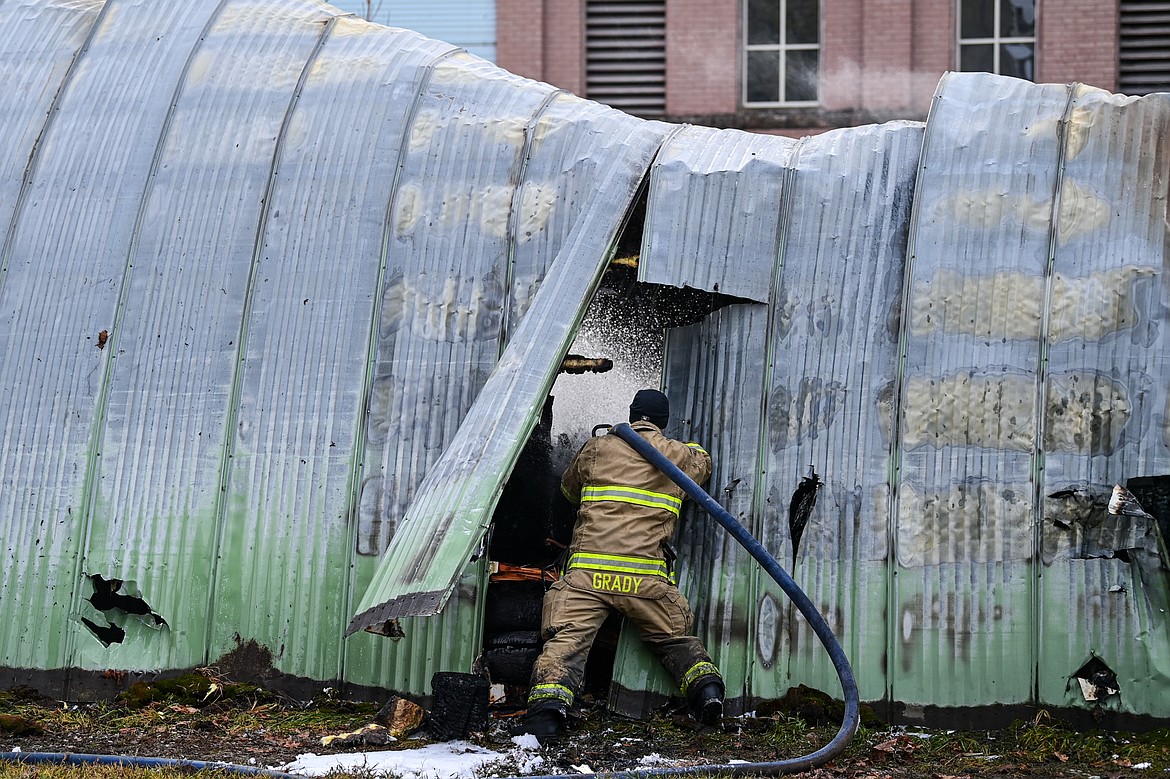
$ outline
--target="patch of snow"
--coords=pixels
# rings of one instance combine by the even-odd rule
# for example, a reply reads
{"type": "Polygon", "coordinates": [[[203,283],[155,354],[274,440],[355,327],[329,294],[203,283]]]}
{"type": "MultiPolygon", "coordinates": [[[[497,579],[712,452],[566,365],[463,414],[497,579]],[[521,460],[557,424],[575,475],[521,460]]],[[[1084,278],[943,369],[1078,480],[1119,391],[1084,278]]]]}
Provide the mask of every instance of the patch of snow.
{"type": "Polygon", "coordinates": [[[1131,768],[1138,770],[1143,770],[1151,767],[1152,764],[1149,762],[1144,762],[1132,765],[1131,768]]]}
{"type": "Polygon", "coordinates": [[[325,755],[310,753],[299,755],[296,760],[282,767],[282,771],[308,776],[321,776],[336,771],[362,770],[377,775],[391,775],[405,779],[475,779],[477,768],[506,758],[504,754],[477,746],[465,741],[453,741],[424,746],[416,749],[325,755]]]}
{"type": "Polygon", "coordinates": [[[592,768],[588,764],[584,764],[578,765],[571,765],[571,768],[579,773],[586,774],[593,774],[594,772],[592,768]]]}
{"type": "Polygon", "coordinates": [[[647,766],[660,765],[671,766],[675,765],[675,762],[658,754],[660,753],[652,752],[639,758],[638,763],[641,765],[647,766]]]}

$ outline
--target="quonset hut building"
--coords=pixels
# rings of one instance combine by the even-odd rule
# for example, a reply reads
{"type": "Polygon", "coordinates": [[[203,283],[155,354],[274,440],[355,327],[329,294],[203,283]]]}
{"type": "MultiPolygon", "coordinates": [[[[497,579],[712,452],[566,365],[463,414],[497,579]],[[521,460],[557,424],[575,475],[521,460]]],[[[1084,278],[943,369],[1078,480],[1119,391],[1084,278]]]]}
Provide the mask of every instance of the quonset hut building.
{"type": "MultiPolygon", "coordinates": [[[[641,120],[505,72],[446,44],[364,22],[309,0],[195,0],[183,4],[114,0],[0,0],[0,431],[0,543],[9,555],[3,574],[0,679],[71,699],[106,693],[134,678],[213,664],[273,685],[388,690],[425,697],[434,670],[470,670],[483,652],[493,514],[620,238],[637,241],[637,290],[687,288],[712,302],[699,317],[668,332],[662,382],[676,409],[673,434],[703,442],[716,460],[711,492],[784,562],[836,629],[856,669],[863,698],[898,716],[1028,705],[1170,717],[1170,587],[1158,521],[1105,513],[1110,486],[1125,483],[1165,522],[1170,468],[1170,231],[1167,220],[1170,95],[1125,98],[1080,85],[1039,85],[980,74],[946,75],[926,121],[851,128],[797,140],[641,120]],[[811,464],[825,483],[800,535],[788,519],[790,495],[811,464]]],[[[712,523],[690,515],[679,538],[680,579],[739,710],[802,683],[836,693],[834,673],[810,631],[754,563],[712,523]]],[[[669,693],[663,675],[629,635],[620,638],[607,695],[612,708],[641,714],[669,693]]]]}

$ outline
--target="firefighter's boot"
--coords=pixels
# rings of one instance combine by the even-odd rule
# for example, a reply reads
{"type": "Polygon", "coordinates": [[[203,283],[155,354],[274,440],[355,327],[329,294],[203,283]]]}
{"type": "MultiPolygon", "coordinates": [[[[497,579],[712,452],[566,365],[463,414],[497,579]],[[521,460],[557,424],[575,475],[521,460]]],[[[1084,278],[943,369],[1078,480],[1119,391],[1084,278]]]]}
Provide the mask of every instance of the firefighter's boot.
{"type": "Polygon", "coordinates": [[[567,723],[567,712],[564,707],[557,705],[530,708],[521,723],[512,729],[512,735],[520,735],[529,734],[535,736],[542,746],[564,735],[567,723]]]}
{"type": "Polygon", "coordinates": [[[719,722],[723,714],[723,699],[724,693],[723,686],[717,681],[711,681],[694,688],[689,697],[689,703],[692,716],[701,723],[708,726],[714,725],[719,722]]]}

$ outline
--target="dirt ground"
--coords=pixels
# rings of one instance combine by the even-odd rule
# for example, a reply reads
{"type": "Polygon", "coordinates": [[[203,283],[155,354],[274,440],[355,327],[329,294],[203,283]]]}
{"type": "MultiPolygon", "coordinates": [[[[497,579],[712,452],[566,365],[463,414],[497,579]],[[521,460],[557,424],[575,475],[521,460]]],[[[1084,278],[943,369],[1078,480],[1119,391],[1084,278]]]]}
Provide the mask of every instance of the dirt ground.
{"type": "MultiPolygon", "coordinates": [[[[109,702],[76,704],[47,700],[24,688],[0,693],[0,751],[92,753],[227,762],[245,766],[280,767],[308,752],[323,754],[413,748],[428,743],[427,725],[392,743],[322,747],[324,736],[354,731],[372,722],[377,706],[330,699],[294,702],[255,688],[234,689],[212,680],[209,685],[193,685],[187,694],[154,690],[109,702]]],[[[1074,732],[1043,717],[1002,731],[963,732],[889,727],[869,720],[841,757],[805,775],[819,779],[897,777],[944,779],[951,777],[1131,777],[1170,774],[1170,730],[1141,734],[1074,732]]],[[[810,753],[833,737],[837,726],[816,714],[779,708],[762,717],[726,718],[720,726],[705,729],[680,713],[663,712],[650,719],[635,721],[615,716],[596,705],[574,713],[570,736],[544,749],[544,773],[578,773],[583,765],[598,773],[678,765],[724,765],[731,761],[770,762],[810,753]]],[[[469,735],[469,741],[503,753],[514,747],[508,729],[513,720],[492,717],[484,731],[469,735]]],[[[492,772],[506,777],[516,768],[505,763],[492,772]]]]}

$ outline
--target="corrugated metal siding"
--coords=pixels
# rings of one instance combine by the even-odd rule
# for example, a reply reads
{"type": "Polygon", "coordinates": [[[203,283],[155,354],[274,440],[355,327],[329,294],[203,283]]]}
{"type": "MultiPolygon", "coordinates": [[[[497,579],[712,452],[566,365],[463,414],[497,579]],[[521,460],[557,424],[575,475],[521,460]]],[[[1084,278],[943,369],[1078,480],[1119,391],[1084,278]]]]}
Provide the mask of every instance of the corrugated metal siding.
{"type": "MultiPolygon", "coordinates": [[[[0,253],[0,317],[22,337],[36,337],[36,329],[18,325],[26,318],[20,311],[38,298],[28,261],[18,256],[14,273],[9,272],[17,223],[15,219],[31,181],[26,176],[34,171],[36,145],[77,54],[81,50],[98,15],[97,3],[34,7],[9,3],[0,6],[0,68],[9,87],[0,92],[0,137],[6,145],[0,157],[0,229],[4,230],[0,253]],[[6,286],[18,290],[5,296],[6,286]]],[[[35,431],[21,431],[31,414],[27,398],[39,395],[46,378],[42,372],[35,386],[26,386],[29,367],[13,361],[13,349],[23,345],[8,343],[0,372],[8,391],[0,395],[4,447],[0,451],[0,507],[8,558],[0,588],[10,601],[17,592],[42,612],[56,602],[69,601],[72,578],[57,576],[61,567],[73,571],[72,523],[58,515],[60,504],[50,496],[27,487],[37,480],[37,449],[27,449],[35,431]]],[[[53,629],[31,634],[21,629],[8,629],[0,639],[0,660],[4,665],[58,667],[65,659],[66,622],[58,620],[53,629]]],[[[45,408],[49,418],[57,416],[45,408]]]]}
{"type": "MultiPolygon", "coordinates": [[[[711,449],[716,467],[708,488],[789,568],[793,561],[788,515],[790,497],[811,463],[826,482],[800,544],[794,574],[845,641],[869,700],[885,694],[882,658],[886,650],[887,540],[892,403],[897,363],[897,312],[902,290],[902,265],[922,129],[919,125],[893,124],[830,133],[801,141],[795,151],[783,145],[769,175],[759,171],[758,153],[728,144],[724,158],[709,150],[694,162],[696,199],[688,218],[700,222],[710,213],[709,226],[651,233],[658,241],[651,278],[679,280],[710,257],[715,265],[728,261],[726,244],[708,239],[720,220],[745,225],[744,235],[763,235],[760,245],[777,248],[774,261],[762,269],[764,256],[736,267],[752,282],[763,278],[765,306],[737,305],[721,310],[702,324],[671,332],[665,384],[683,427],[670,432],[694,437],[711,449]],[[710,180],[721,178],[720,192],[760,192],[771,213],[771,228],[758,210],[720,212],[710,180]]],[[[694,602],[698,628],[726,677],[730,696],[741,698],[778,697],[795,681],[834,691],[838,682],[816,639],[776,585],[711,521],[694,516],[678,535],[683,589],[694,602]]],[[[632,660],[636,641],[627,631],[619,651],[615,705],[631,714],[645,713],[652,704],[639,690],[669,691],[669,682],[642,655],[632,660]]],[[[660,217],[653,209],[666,203],[669,215],[684,198],[654,200],[652,188],[647,223],[660,217]]],[[[658,158],[657,165],[676,167],[679,163],[665,153],[658,158]]]]}
{"type": "MultiPolygon", "coordinates": [[[[101,563],[85,555],[101,543],[106,525],[130,519],[102,513],[95,487],[107,374],[118,351],[117,332],[105,350],[95,349],[100,329],[113,331],[132,247],[135,223],[122,213],[135,214],[142,199],[155,150],[186,61],[216,4],[154,9],[110,3],[64,92],[35,157],[27,194],[17,215],[0,304],[0,319],[14,336],[3,348],[2,370],[14,396],[5,450],[17,457],[3,464],[7,491],[28,499],[15,507],[13,525],[34,529],[17,548],[18,592],[33,600],[22,616],[13,615],[12,639],[26,638],[8,651],[5,664],[33,667],[69,667],[83,647],[69,648],[65,640],[78,634],[67,621],[85,595],[79,575],[101,563]],[[118,33],[127,20],[136,31],[132,37],[118,33]]],[[[151,531],[155,537],[184,532],[183,526],[163,523],[151,531]]]]}
{"type": "Polygon", "coordinates": [[[371,328],[384,259],[387,214],[409,116],[401,107],[413,101],[426,66],[452,48],[409,32],[380,29],[352,19],[339,19],[314,60],[291,116],[281,149],[251,306],[247,347],[239,367],[241,388],[226,505],[231,531],[222,544],[210,658],[233,649],[237,633],[274,649],[274,665],[285,672],[313,678],[341,678],[343,648],[340,637],[353,593],[354,536],[358,529],[352,509],[360,462],[355,452],[367,400],[363,379],[367,372],[371,328]],[[241,615],[235,605],[247,599],[265,605],[241,615]],[[323,219],[303,219],[310,214],[328,215],[323,219]]]}
{"type": "Polygon", "coordinates": [[[1166,712],[1165,686],[1170,680],[1170,649],[1167,645],[1166,573],[1145,533],[1103,513],[1099,500],[1093,511],[1064,494],[1122,482],[1135,475],[1170,475],[1167,423],[1169,348],[1164,302],[1167,298],[1165,271],[1170,230],[1166,222],[1170,164],[1170,97],[1134,100],[1083,87],[1076,90],[1065,130],[1051,279],[1044,324],[1048,366],[1044,384],[1043,469],[1040,510],[1042,575],[1040,579],[1038,685],[1041,701],[1051,705],[1075,705],[1082,693],[1068,678],[1095,654],[1118,673],[1124,710],[1166,712]]]}
{"type": "Polygon", "coordinates": [[[1060,161],[1058,127],[1069,101],[1069,88],[948,74],[941,84],[928,121],[918,184],[904,315],[905,365],[899,393],[898,440],[900,455],[893,516],[896,570],[890,615],[894,630],[889,667],[890,694],[904,702],[964,705],[1023,702],[1029,698],[1034,675],[1035,573],[1034,475],[1038,448],[1036,407],[1041,379],[1041,314],[1049,254],[1049,230],[1060,161]],[[1018,175],[1022,165],[1029,165],[1030,176],[1018,175]]]}
{"type": "MultiPolygon", "coordinates": [[[[111,355],[93,445],[101,451],[94,461],[94,499],[85,558],[87,571],[136,581],[146,599],[173,627],[164,641],[150,626],[134,623],[126,639],[147,667],[185,667],[205,662],[214,627],[219,566],[246,551],[231,534],[244,512],[231,513],[224,488],[231,479],[236,428],[252,421],[238,416],[240,354],[247,349],[254,295],[266,282],[255,236],[268,218],[273,159],[299,76],[325,30],[326,16],[313,14],[317,4],[302,4],[297,23],[257,12],[246,3],[224,4],[206,29],[208,4],[186,47],[175,46],[170,55],[182,71],[160,98],[173,107],[154,111],[166,119],[143,156],[149,167],[117,307],[109,323],[111,355]],[[176,393],[200,400],[188,405],[170,402],[176,393]]],[[[92,641],[78,642],[75,665],[93,670],[109,666],[109,651],[92,641]]],[[[279,557],[263,568],[267,575],[279,576],[279,557]]],[[[132,9],[144,20],[152,15],[149,6],[132,9]]],[[[239,627],[238,607],[231,605],[232,621],[239,627]]],[[[127,16],[122,23],[134,26],[141,20],[127,16]]],[[[224,568],[230,579],[241,572],[224,568]]]]}
{"type": "Polygon", "coordinates": [[[646,221],[639,267],[639,281],[711,290],[760,302],[767,301],[779,243],[778,232],[782,173],[795,142],[788,139],[757,135],[739,131],[687,126],[675,134],[662,150],[652,170],[646,221]]]}
{"type": "Polygon", "coordinates": [[[618,230],[666,130],[664,125],[638,122],[614,110],[604,117],[606,131],[617,153],[600,172],[591,206],[574,224],[542,284],[468,416],[420,486],[371,587],[362,600],[351,630],[407,615],[436,613],[445,603],[463,563],[476,558],[503,485],[535,423],[558,370],[616,242],[618,230]]]}
{"type": "MultiPolygon", "coordinates": [[[[506,227],[515,179],[523,163],[524,128],[553,90],[505,73],[458,51],[434,62],[410,111],[390,213],[386,265],[377,313],[373,364],[357,520],[358,539],[353,582],[355,599],[364,596],[422,478],[449,444],[499,355],[508,248],[506,227]]],[[[409,623],[403,645],[366,637],[347,646],[347,676],[370,685],[401,678],[412,690],[429,683],[429,673],[419,672],[420,661],[433,668],[468,668],[479,650],[476,588],[465,589],[439,621],[409,623]],[[475,625],[466,642],[443,641],[453,625],[475,625]]],[[[453,571],[458,577],[467,563],[467,557],[453,571]]]]}
{"type": "MultiPolygon", "coordinates": [[[[772,548],[794,555],[792,575],[821,611],[851,657],[863,697],[881,699],[888,626],[880,616],[885,613],[889,572],[888,513],[892,409],[889,400],[897,378],[898,350],[896,325],[902,291],[906,237],[923,130],[920,125],[890,124],[829,133],[803,140],[797,152],[780,269],[774,293],[770,343],[771,375],[766,397],[765,476],[761,490],[762,529],[772,548]],[[792,494],[812,466],[824,484],[794,552],[787,514],[792,494]]],[[[770,579],[762,576],[760,609],[769,597],[783,617],[778,652],[792,681],[836,692],[839,684],[818,639],[770,579]]],[[[758,643],[752,680],[756,696],[782,696],[789,683],[766,664],[758,643]]]]}
{"type": "MultiPolygon", "coordinates": [[[[713,472],[706,489],[738,520],[760,538],[759,515],[755,508],[759,484],[760,431],[763,425],[763,393],[767,368],[768,308],[756,305],[732,305],[719,311],[699,324],[672,331],[668,342],[665,387],[674,410],[668,434],[702,444],[713,456],[713,472]],[[710,349],[712,342],[725,344],[728,348],[710,349]]],[[[678,550],[677,579],[695,614],[695,628],[722,672],[730,699],[750,694],[748,671],[758,623],[754,620],[759,568],[746,551],[708,517],[687,503],[674,542],[678,550]]],[[[610,704],[630,716],[645,716],[656,702],[644,692],[671,694],[673,682],[631,630],[623,630],[618,648],[610,704]]]]}

